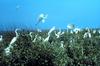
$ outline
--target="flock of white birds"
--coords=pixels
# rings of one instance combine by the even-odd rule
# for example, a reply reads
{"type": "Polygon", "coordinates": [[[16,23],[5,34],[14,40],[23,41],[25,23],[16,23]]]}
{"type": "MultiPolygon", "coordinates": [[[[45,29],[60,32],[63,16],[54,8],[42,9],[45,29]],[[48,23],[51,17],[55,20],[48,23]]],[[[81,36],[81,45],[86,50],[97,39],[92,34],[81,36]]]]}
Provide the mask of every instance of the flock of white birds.
{"type": "MultiPolygon", "coordinates": [[[[10,45],[6,48],[5,49],[5,53],[6,55],[10,55],[11,52],[10,51],[11,47],[12,48],[14,47],[11,45],[15,44],[15,41],[16,43],[18,36],[19,38],[19,32],[18,31],[22,30],[20,29],[16,29],[15,32],[16,36],[14,37],[13,38],[9,44],[10,45]]],[[[75,28],[74,24],[68,24],[67,27],[69,31],[70,29],[70,33],[76,33],[76,34],[81,31],[83,31],[79,28],[75,28]]],[[[45,23],[45,21],[48,16],[47,14],[40,14],[38,18],[38,22],[36,24],[37,26],[40,22],[45,23]]],[[[47,42],[48,41],[50,37],[52,32],[56,29],[54,25],[49,31],[48,30],[47,37],[45,38],[43,38],[43,42],[47,42]]],[[[87,32],[84,33],[83,38],[89,37],[90,38],[91,38],[91,34],[90,29],[87,29],[87,32]]],[[[60,29],[59,32],[54,31],[56,32],[54,32],[56,37],[58,38],[65,33],[63,30],[63,33],[60,29]]],[[[29,34],[31,38],[31,41],[33,39],[33,35],[31,34],[34,32],[30,32],[29,34]]],[[[1,34],[0,36],[0,42],[4,41],[3,40],[3,36],[1,34]]],[[[31,42],[35,42],[38,36],[36,34],[35,37],[33,41],[31,42]]],[[[63,47],[63,43],[65,42],[61,41],[61,47],[63,47]]],[[[96,30],[93,30],[93,33],[96,33],[96,30]]],[[[42,30],[39,29],[39,31],[43,32],[42,31],[42,30]]],[[[100,30],[98,31],[99,33],[100,35],[100,30]]],[[[41,40],[41,37],[40,38],[41,40]]]]}

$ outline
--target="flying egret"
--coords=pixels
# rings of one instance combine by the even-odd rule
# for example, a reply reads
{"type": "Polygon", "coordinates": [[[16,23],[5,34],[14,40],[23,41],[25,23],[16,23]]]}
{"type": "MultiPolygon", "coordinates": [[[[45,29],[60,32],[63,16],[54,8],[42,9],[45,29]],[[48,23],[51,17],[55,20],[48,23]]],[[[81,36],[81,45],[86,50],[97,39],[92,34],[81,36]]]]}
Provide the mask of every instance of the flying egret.
{"type": "Polygon", "coordinates": [[[45,23],[46,18],[47,20],[48,14],[42,14],[44,13],[40,14],[37,21],[39,21],[35,24],[38,25],[38,23],[43,22],[41,23],[45,23]]]}

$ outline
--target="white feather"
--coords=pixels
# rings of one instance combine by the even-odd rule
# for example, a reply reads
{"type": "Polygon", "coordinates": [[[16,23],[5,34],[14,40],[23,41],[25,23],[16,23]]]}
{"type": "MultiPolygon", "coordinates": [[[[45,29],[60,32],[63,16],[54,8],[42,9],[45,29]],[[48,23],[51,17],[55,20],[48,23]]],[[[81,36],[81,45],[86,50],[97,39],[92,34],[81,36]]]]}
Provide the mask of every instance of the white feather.
{"type": "Polygon", "coordinates": [[[53,32],[55,30],[55,26],[54,26],[49,30],[48,35],[50,35],[52,31],[53,32]]]}
{"type": "Polygon", "coordinates": [[[47,42],[49,40],[50,36],[49,34],[48,37],[44,39],[44,42],[47,42]]]}
{"type": "Polygon", "coordinates": [[[0,36],[0,42],[4,41],[3,40],[3,36],[1,34],[0,36]]]}

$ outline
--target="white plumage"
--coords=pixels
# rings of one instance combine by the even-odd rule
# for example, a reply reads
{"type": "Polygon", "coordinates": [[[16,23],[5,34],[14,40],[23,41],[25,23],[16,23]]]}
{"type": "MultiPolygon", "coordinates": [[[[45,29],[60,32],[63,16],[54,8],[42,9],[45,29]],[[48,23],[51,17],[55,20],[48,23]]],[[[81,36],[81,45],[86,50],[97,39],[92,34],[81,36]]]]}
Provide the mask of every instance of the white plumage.
{"type": "Polygon", "coordinates": [[[4,41],[3,40],[3,36],[1,34],[0,36],[0,42],[4,41]]]}
{"type": "Polygon", "coordinates": [[[32,34],[34,32],[30,32],[29,35],[31,37],[31,41],[33,37],[32,34]]]}
{"type": "Polygon", "coordinates": [[[44,13],[40,14],[38,18],[38,22],[46,23],[45,22],[45,21],[48,16],[47,14],[42,14],[44,13]]]}
{"type": "Polygon", "coordinates": [[[65,41],[61,41],[61,46],[59,47],[64,48],[64,44],[63,46],[64,42],[65,41]]]}
{"type": "Polygon", "coordinates": [[[67,27],[69,29],[74,29],[75,25],[74,27],[74,24],[68,24],[67,27]]]}
{"type": "Polygon", "coordinates": [[[5,54],[8,55],[12,52],[10,52],[10,47],[7,47],[5,50],[5,54]]]}
{"type": "Polygon", "coordinates": [[[31,42],[36,42],[36,40],[38,36],[39,35],[35,35],[35,37],[33,41],[31,42]]]}
{"type": "Polygon", "coordinates": [[[52,31],[53,32],[55,30],[55,26],[54,26],[49,30],[48,35],[50,35],[52,31]]]}
{"type": "Polygon", "coordinates": [[[80,28],[76,28],[73,30],[76,34],[81,31],[81,29],[80,28]]]}
{"type": "Polygon", "coordinates": [[[97,33],[96,32],[96,30],[93,30],[93,34],[97,33]]]}
{"type": "Polygon", "coordinates": [[[49,34],[48,37],[44,39],[44,42],[47,42],[49,40],[50,36],[49,34]]]}
{"type": "Polygon", "coordinates": [[[21,29],[17,29],[15,30],[16,36],[15,38],[14,36],[10,43],[11,44],[15,43],[18,37],[19,36],[17,31],[21,29]]]}
{"type": "Polygon", "coordinates": [[[14,36],[9,45],[5,50],[6,55],[9,55],[11,53],[10,50],[12,47],[13,49],[12,43],[13,45],[16,41],[18,37],[19,36],[17,31],[20,29],[17,29],[15,30],[16,36],[15,38],[14,36]]]}
{"type": "Polygon", "coordinates": [[[83,37],[84,38],[91,38],[91,33],[90,32],[86,32],[83,37]]]}
{"type": "Polygon", "coordinates": [[[55,31],[55,36],[58,38],[65,33],[60,31],[57,33],[55,31]]]}

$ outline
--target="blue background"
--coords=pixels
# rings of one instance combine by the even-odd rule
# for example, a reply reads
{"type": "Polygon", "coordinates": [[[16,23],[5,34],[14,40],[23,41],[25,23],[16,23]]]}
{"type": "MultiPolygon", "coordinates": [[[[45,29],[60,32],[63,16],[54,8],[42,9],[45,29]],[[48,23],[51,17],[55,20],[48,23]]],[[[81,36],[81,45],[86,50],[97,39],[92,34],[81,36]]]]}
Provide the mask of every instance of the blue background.
{"type": "Polygon", "coordinates": [[[47,29],[52,27],[53,26],[57,26],[55,27],[65,29],[67,25],[67,24],[71,23],[76,25],[78,27],[82,28],[87,27],[96,28],[100,28],[100,0],[0,0],[0,30],[3,29],[3,30],[15,28],[21,27],[19,28],[29,28],[34,29],[36,28],[35,23],[36,25],[38,15],[42,13],[46,13],[48,14],[48,18],[47,18],[45,23],[41,23],[36,27],[43,29],[47,29]]]}

